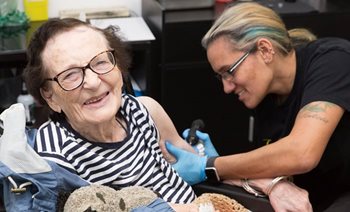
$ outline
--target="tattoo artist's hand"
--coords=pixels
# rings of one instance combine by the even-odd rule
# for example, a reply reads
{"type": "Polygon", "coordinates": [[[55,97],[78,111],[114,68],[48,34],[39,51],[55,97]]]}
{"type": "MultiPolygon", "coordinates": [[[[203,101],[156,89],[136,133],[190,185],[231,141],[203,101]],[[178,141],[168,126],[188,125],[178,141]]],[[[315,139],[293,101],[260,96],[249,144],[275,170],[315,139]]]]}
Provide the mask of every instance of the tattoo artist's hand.
{"type": "Polygon", "coordinates": [[[312,207],[310,201],[309,202],[308,192],[305,190],[296,186],[296,185],[290,182],[284,181],[283,182],[279,182],[272,190],[269,196],[270,202],[272,206],[276,212],[282,212],[286,211],[297,212],[308,212],[312,211],[312,207]]]}
{"type": "Polygon", "coordinates": [[[171,164],[173,167],[186,182],[191,185],[204,181],[206,178],[205,169],[206,165],[207,157],[200,156],[198,155],[176,147],[169,142],[165,142],[167,150],[171,153],[171,154],[175,156],[177,160],[176,163],[171,164]]]}
{"type": "MultiPolygon", "coordinates": [[[[212,157],[219,156],[219,155],[216,150],[212,143],[210,138],[208,134],[202,132],[198,130],[197,129],[196,134],[201,141],[203,141],[203,144],[205,148],[205,155],[209,157],[212,157]]],[[[187,129],[182,133],[183,139],[184,137],[185,141],[188,136],[190,129],[187,129]]],[[[191,146],[195,149],[196,149],[196,146],[191,146]]],[[[198,150],[197,151],[198,153],[198,150]]]]}

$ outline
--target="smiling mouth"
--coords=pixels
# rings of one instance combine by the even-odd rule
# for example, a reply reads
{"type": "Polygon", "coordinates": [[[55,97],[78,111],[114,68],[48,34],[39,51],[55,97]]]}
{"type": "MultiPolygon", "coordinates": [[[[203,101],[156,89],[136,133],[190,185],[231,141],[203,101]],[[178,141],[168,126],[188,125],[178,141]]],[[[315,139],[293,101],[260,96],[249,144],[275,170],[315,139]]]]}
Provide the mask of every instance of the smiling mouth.
{"type": "Polygon", "coordinates": [[[105,93],[97,97],[94,97],[85,102],[84,101],[84,105],[88,105],[96,103],[100,101],[110,93],[108,92],[105,93]]]}
{"type": "Polygon", "coordinates": [[[239,96],[240,96],[246,91],[244,89],[242,90],[236,94],[239,96]]]}

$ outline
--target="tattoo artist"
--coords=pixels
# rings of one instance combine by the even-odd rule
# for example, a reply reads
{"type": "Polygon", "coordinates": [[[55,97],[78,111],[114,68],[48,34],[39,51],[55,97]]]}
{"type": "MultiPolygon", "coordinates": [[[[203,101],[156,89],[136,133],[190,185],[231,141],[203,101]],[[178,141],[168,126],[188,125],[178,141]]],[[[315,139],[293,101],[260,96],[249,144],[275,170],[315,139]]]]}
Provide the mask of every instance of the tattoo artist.
{"type": "Polygon", "coordinates": [[[221,81],[225,93],[234,93],[246,107],[255,111],[255,139],[261,147],[249,152],[225,156],[218,156],[207,134],[197,131],[199,138],[203,140],[207,157],[201,157],[167,143],[168,151],[177,157],[177,163],[173,166],[187,182],[194,184],[206,180],[213,180],[207,171],[210,167],[219,175],[217,180],[243,187],[248,192],[258,196],[268,196],[274,211],[350,211],[350,79],[350,42],[339,38],[316,38],[311,32],[305,29],[287,30],[282,20],[273,10],[256,3],[237,3],[227,8],[215,22],[202,40],[202,45],[206,49],[208,61],[221,81]],[[266,140],[271,141],[267,146],[266,140]],[[289,181],[292,176],[293,182],[289,181]]]}

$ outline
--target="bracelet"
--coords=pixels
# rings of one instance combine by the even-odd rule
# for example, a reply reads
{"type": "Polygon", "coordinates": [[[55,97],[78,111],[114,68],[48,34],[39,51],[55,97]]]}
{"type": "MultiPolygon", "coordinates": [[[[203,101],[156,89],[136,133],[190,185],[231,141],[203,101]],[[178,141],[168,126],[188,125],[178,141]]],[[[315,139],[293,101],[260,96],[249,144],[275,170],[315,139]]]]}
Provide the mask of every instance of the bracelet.
{"type": "Polygon", "coordinates": [[[257,197],[266,197],[266,195],[265,194],[261,192],[256,190],[250,186],[248,182],[250,180],[246,179],[241,179],[242,186],[244,190],[251,194],[252,194],[257,197]]]}
{"type": "Polygon", "coordinates": [[[270,183],[268,186],[266,190],[266,194],[269,196],[273,189],[276,185],[278,183],[283,180],[288,180],[288,177],[286,176],[281,176],[274,178],[270,183]]]}

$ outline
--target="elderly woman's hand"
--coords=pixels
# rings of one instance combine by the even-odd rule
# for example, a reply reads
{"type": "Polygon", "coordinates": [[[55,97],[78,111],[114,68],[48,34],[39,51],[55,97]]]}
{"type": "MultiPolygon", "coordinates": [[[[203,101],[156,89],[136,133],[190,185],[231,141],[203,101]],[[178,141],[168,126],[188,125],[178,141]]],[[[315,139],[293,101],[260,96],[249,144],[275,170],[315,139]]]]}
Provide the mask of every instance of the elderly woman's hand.
{"type": "Polygon", "coordinates": [[[276,212],[282,211],[286,211],[297,212],[297,211],[308,212],[312,211],[312,206],[309,200],[308,193],[307,191],[303,189],[298,187],[294,184],[290,182],[285,181],[281,182],[280,182],[274,187],[269,196],[270,202],[272,206],[276,212]]]}
{"type": "MultiPolygon", "coordinates": [[[[273,188],[270,193],[269,198],[271,206],[273,207],[274,211],[279,212],[289,211],[290,212],[309,212],[313,211],[312,206],[309,200],[308,193],[305,189],[303,189],[288,181],[279,181],[273,188]]],[[[265,193],[267,193],[266,189],[273,179],[268,178],[262,178],[260,179],[250,179],[249,181],[251,186],[258,188],[265,193]]],[[[238,186],[242,187],[242,182],[238,179],[231,179],[229,180],[225,180],[224,183],[238,186]]]]}

